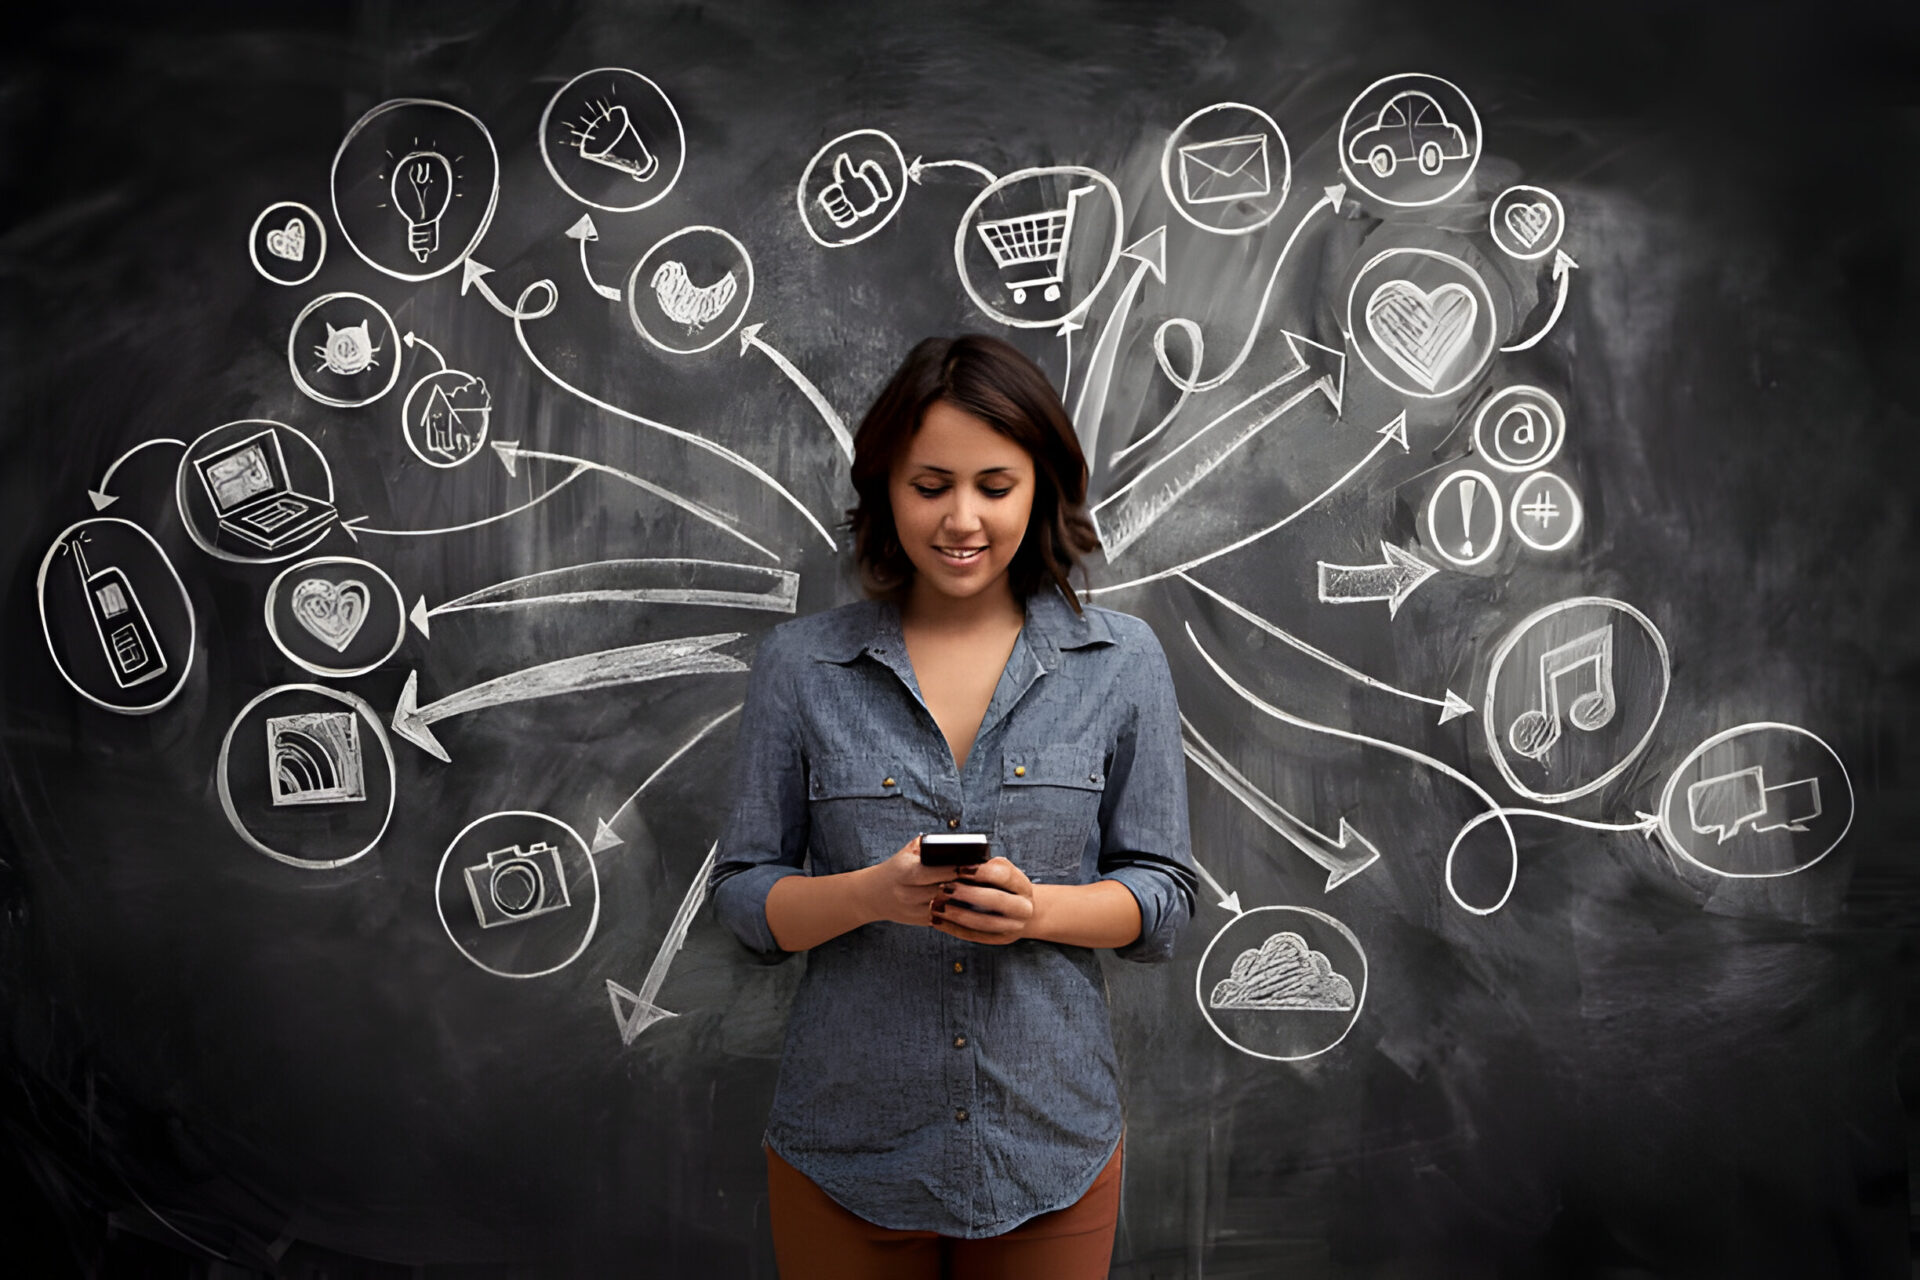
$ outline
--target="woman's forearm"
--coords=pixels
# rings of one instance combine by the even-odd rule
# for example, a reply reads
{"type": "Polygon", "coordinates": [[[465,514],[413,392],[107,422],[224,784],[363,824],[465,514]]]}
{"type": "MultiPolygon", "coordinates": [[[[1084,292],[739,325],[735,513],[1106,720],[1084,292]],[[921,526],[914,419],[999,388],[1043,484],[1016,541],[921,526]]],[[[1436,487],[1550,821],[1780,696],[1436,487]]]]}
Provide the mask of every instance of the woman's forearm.
{"type": "Polygon", "coordinates": [[[1125,885],[1115,880],[1099,880],[1083,885],[1036,884],[1032,887],[1034,915],[1024,936],[1040,940],[1092,948],[1120,948],[1133,942],[1141,936],[1142,920],[1137,900],[1125,885]]]}
{"type": "Polygon", "coordinates": [[[880,918],[867,901],[865,878],[873,868],[826,875],[790,875],[778,880],[768,893],[764,909],[768,925],[781,949],[788,951],[804,951],[880,918]]]}

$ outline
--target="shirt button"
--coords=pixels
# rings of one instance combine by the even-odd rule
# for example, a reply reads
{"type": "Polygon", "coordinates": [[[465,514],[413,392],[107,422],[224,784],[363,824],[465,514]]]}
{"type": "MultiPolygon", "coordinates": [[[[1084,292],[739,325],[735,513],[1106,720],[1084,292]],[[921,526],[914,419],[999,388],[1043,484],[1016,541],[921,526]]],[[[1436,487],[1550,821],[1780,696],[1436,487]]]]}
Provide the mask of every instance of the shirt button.
{"type": "Polygon", "coordinates": [[[968,1111],[963,1108],[955,1109],[954,1115],[956,1122],[965,1122],[968,1118],[968,1111]]]}
{"type": "Polygon", "coordinates": [[[1015,776],[1020,777],[1024,777],[1026,772],[1025,766],[1016,766],[1014,770],[1015,776]]]}
{"type": "Polygon", "coordinates": [[[958,817],[950,817],[947,822],[948,829],[957,829],[960,824],[958,817]]]}
{"type": "Polygon", "coordinates": [[[953,964],[953,972],[957,974],[963,973],[965,968],[964,963],[956,960],[953,964]]]}
{"type": "Polygon", "coordinates": [[[1089,774],[1089,781],[1092,783],[1098,783],[1100,779],[1098,774],[1089,774]]]}
{"type": "Polygon", "coordinates": [[[965,1035],[959,1035],[954,1038],[953,1045],[957,1049],[965,1049],[967,1042],[965,1035]]]}
{"type": "Polygon", "coordinates": [[[883,779],[882,786],[890,788],[896,785],[895,779],[890,776],[883,779]]]}

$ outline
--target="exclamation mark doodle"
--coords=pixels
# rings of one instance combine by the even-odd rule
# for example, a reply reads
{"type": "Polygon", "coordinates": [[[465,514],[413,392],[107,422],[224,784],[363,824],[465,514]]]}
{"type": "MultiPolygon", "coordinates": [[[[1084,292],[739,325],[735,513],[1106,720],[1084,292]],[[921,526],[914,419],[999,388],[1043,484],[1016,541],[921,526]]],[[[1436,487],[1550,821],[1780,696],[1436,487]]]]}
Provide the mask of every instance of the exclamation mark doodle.
{"type": "Polygon", "coordinates": [[[1474,554],[1471,520],[1473,503],[1476,490],[1471,476],[1462,478],[1458,491],[1460,500],[1464,545],[1462,556],[1471,559],[1474,554]]]}

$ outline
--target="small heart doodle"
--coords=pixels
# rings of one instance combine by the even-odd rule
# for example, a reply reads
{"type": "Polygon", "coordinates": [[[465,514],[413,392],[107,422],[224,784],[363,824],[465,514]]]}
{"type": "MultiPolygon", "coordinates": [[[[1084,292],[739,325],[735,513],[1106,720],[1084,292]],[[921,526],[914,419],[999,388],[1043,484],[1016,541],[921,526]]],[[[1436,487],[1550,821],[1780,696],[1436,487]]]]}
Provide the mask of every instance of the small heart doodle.
{"type": "Polygon", "coordinates": [[[297,217],[291,219],[284,229],[270,230],[266,237],[267,249],[275,256],[288,261],[299,262],[303,260],[306,240],[306,229],[302,220],[297,217]]]}
{"type": "Polygon", "coordinates": [[[1508,204],[1503,217],[1507,227],[1524,248],[1531,249],[1538,243],[1551,227],[1553,216],[1549,206],[1542,202],[1508,204]]]}
{"type": "Polygon", "coordinates": [[[1470,342],[1478,308],[1476,299],[1462,283],[1446,283],[1428,293],[1406,279],[1390,279],[1371,294],[1366,309],[1366,324],[1370,334],[1389,357],[1430,392],[1435,389],[1444,373],[1470,342]]]}
{"type": "Polygon", "coordinates": [[[337,652],[344,652],[365,623],[371,595],[363,582],[353,579],[336,582],[319,577],[301,580],[293,589],[291,603],[293,615],[306,630],[337,652]]]}

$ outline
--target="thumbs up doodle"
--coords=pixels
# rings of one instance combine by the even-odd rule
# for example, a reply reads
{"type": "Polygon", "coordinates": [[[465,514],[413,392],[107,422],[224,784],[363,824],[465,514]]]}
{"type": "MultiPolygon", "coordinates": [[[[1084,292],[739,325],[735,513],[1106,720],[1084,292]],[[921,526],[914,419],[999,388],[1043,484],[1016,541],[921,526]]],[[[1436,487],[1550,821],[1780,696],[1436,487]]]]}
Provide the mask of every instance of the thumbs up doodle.
{"type": "Polygon", "coordinates": [[[844,229],[871,213],[893,197],[893,188],[887,175],[875,160],[868,158],[856,168],[847,154],[843,151],[835,157],[832,174],[833,182],[821,190],[817,197],[818,204],[837,227],[844,229]]]}

